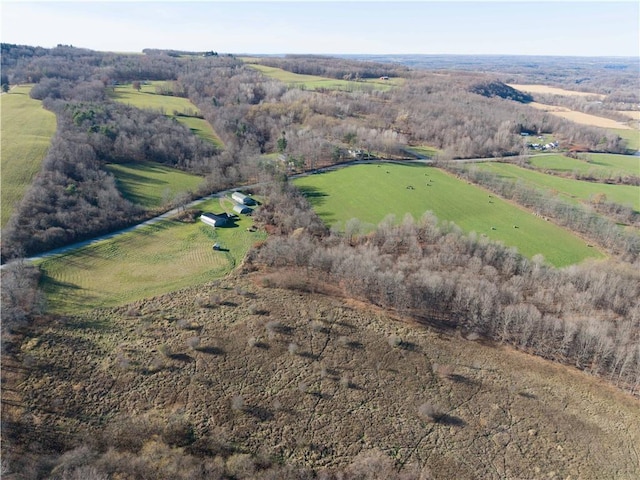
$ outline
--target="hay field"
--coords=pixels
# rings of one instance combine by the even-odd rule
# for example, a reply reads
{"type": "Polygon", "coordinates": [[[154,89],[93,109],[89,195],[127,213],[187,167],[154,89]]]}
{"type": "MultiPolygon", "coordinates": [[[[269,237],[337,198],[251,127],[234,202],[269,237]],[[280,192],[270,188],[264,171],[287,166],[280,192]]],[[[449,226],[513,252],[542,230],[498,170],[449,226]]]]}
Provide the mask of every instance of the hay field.
{"type": "Polygon", "coordinates": [[[538,169],[551,170],[561,172],[577,172],[585,174],[588,173],[592,174],[597,178],[601,178],[612,177],[618,175],[622,176],[627,175],[640,176],[640,157],[627,155],[607,154],[597,154],[591,153],[577,159],[559,155],[555,155],[535,156],[530,159],[530,164],[538,169]]]}
{"type": "Polygon", "coordinates": [[[116,86],[108,92],[113,100],[142,109],[151,109],[173,117],[186,126],[195,134],[208,141],[209,141],[222,148],[224,145],[211,126],[206,120],[192,116],[199,115],[199,109],[186,98],[157,94],[156,87],[163,82],[150,82],[142,85],[140,91],[135,90],[131,84],[116,86]]]}
{"type": "Polygon", "coordinates": [[[571,96],[596,97],[600,99],[604,99],[606,95],[587,92],[576,91],[543,85],[535,84],[507,84],[511,87],[522,92],[533,93],[571,96]]]}
{"type": "Polygon", "coordinates": [[[629,185],[619,185],[600,183],[578,180],[551,175],[531,170],[507,163],[484,162],[477,164],[474,168],[492,171],[507,179],[520,180],[530,185],[556,194],[568,201],[576,203],[585,203],[597,195],[602,194],[606,196],[607,201],[613,202],[623,205],[630,205],[636,212],[640,212],[640,187],[629,185]]]}
{"type": "Polygon", "coordinates": [[[323,174],[304,177],[295,180],[294,184],[306,194],[316,211],[327,224],[343,230],[347,221],[355,217],[362,222],[364,231],[370,230],[389,214],[394,214],[398,222],[408,213],[418,220],[426,211],[431,211],[440,219],[454,222],[466,232],[475,232],[479,235],[517,248],[520,253],[530,258],[537,254],[542,254],[548,262],[556,266],[565,266],[581,262],[588,258],[604,258],[603,254],[572,233],[538,217],[512,203],[500,199],[483,189],[460,180],[440,170],[431,167],[395,164],[371,164],[354,166],[323,174]]]}
{"type": "Polygon", "coordinates": [[[581,112],[575,111],[565,107],[551,105],[534,102],[528,103],[528,105],[551,114],[583,125],[594,126],[604,128],[613,129],[632,130],[632,128],[624,123],[618,121],[581,112]]]}
{"type": "MultiPolygon", "coordinates": [[[[100,307],[116,306],[213,280],[225,276],[241,263],[249,248],[256,242],[265,239],[264,231],[250,232],[246,229],[253,223],[250,218],[242,217],[235,227],[215,229],[199,221],[195,223],[184,223],[168,220],[81,248],[72,252],[41,261],[39,265],[43,272],[42,286],[47,298],[49,310],[56,313],[77,313],[100,307]],[[211,246],[216,242],[229,251],[214,251],[211,246]]],[[[221,212],[220,201],[216,199],[200,205],[203,211],[221,212]]]]}
{"type": "Polygon", "coordinates": [[[366,79],[359,81],[352,81],[336,79],[312,75],[305,75],[293,73],[282,69],[258,64],[247,64],[248,66],[257,70],[269,77],[289,85],[311,90],[325,89],[330,90],[345,90],[349,91],[366,90],[380,90],[385,91],[389,90],[395,86],[401,85],[404,79],[400,78],[389,78],[389,80],[371,79],[366,79]]]}
{"type": "Polygon", "coordinates": [[[56,119],[54,114],[44,109],[41,101],[30,98],[29,93],[31,89],[31,85],[15,86],[8,93],[0,95],[0,107],[1,117],[0,130],[1,184],[1,211],[0,226],[5,226],[13,211],[14,206],[21,200],[26,190],[31,184],[33,178],[40,169],[42,161],[45,157],[56,129],[56,119]]]}

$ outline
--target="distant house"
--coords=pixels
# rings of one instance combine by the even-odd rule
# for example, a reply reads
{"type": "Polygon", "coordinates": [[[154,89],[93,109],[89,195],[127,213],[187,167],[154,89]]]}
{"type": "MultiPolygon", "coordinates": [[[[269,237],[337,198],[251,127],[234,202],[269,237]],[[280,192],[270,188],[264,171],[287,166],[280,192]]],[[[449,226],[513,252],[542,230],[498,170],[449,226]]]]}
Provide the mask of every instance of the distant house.
{"type": "Polygon", "coordinates": [[[382,76],[381,75],[380,80],[389,80],[389,77],[385,75],[386,76],[382,76]]]}
{"type": "Polygon", "coordinates": [[[250,215],[253,211],[253,209],[247,206],[242,204],[236,203],[233,207],[233,211],[239,214],[241,214],[250,215]]]}
{"type": "Polygon", "coordinates": [[[217,214],[206,212],[201,215],[200,218],[201,221],[211,226],[216,227],[220,227],[229,225],[233,222],[230,217],[227,213],[217,214]]]}
{"type": "Polygon", "coordinates": [[[241,204],[252,206],[250,205],[255,205],[256,203],[254,199],[242,193],[242,192],[237,191],[232,194],[232,199],[241,204]]]}

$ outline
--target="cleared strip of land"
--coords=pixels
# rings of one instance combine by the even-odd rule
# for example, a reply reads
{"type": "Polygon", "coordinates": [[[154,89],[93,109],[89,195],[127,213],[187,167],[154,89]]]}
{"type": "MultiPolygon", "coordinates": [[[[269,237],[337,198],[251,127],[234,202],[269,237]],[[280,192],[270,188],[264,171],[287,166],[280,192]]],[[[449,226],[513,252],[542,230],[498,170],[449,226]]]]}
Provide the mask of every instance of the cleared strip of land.
{"type": "Polygon", "coordinates": [[[454,222],[466,232],[476,232],[479,236],[502,242],[506,245],[515,247],[528,258],[541,253],[552,265],[563,266],[578,263],[588,258],[603,258],[603,254],[572,233],[540,218],[517,206],[494,196],[483,189],[460,180],[436,168],[395,164],[373,164],[369,165],[358,165],[327,173],[300,178],[293,181],[307,196],[314,208],[325,222],[343,230],[350,219],[357,218],[364,224],[362,230],[368,232],[388,214],[394,214],[399,223],[407,212],[417,219],[430,210],[440,219],[454,222]]]}
{"type": "Polygon", "coordinates": [[[544,104],[536,102],[531,102],[528,105],[551,114],[580,124],[605,128],[613,129],[632,130],[632,128],[624,123],[618,121],[581,112],[572,110],[565,107],[544,104]]]}
{"type": "Polygon", "coordinates": [[[116,177],[118,188],[124,197],[137,204],[149,209],[161,207],[173,199],[177,194],[190,191],[195,192],[204,179],[201,177],[159,164],[150,162],[148,163],[110,164],[105,167],[116,177]]]}
{"type": "Polygon", "coordinates": [[[592,173],[596,178],[605,176],[612,177],[618,175],[623,176],[627,175],[640,176],[640,157],[627,155],[605,154],[593,154],[583,154],[578,158],[572,158],[561,155],[556,155],[534,156],[529,160],[530,164],[536,168],[561,172],[577,172],[583,174],[592,173]]]}
{"type": "Polygon", "coordinates": [[[7,93],[0,96],[1,125],[0,136],[2,140],[1,144],[1,213],[0,226],[6,225],[15,207],[21,200],[27,188],[31,185],[33,178],[40,169],[42,161],[45,157],[56,129],[56,119],[54,114],[44,109],[41,102],[30,98],[29,93],[32,86],[16,86],[7,93]]]}
{"type": "Polygon", "coordinates": [[[357,81],[336,79],[311,75],[298,74],[277,68],[253,63],[249,63],[248,66],[258,70],[266,76],[290,85],[311,90],[325,89],[330,90],[380,90],[384,91],[389,90],[394,86],[401,85],[404,79],[400,78],[389,78],[388,80],[374,79],[365,79],[357,81]]]}
{"type": "MultiPolygon", "coordinates": [[[[220,278],[227,274],[240,264],[250,247],[256,242],[265,239],[264,231],[250,232],[246,229],[253,223],[250,218],[242,217],[235,227],[214,229],[199,221],[195,223],[184,223],[168,220],[58,256],[47,259],[39,263],[44,275],[42,283],[47,299],[50,311],[61,313],[75,313],[99,307],[116,306],[220,278]],[[211,246],[217,242],[226,250],[214,251],[211,246]]],[[[206,211],[221,212],[220,199],[213,199],[198,207],[206,211]]]]}
{"type": "Polygon", "coordinates": [[[568,90],[560,88],[536,84],[509,84],[510,87],[520,91],[530,93],[549,94],[570,96],[596,97],[601,99],[605,98],[605,95],[596,93],[568,90]]]}
{"type": "Polygon", "coordinates": [[[576,203],[588,202],[597,195],[605,194],[607,200],[618,204],[631,206],[636,212],[640,212],[640,188],[632,185],[618,185],[592,182],[560,177],[531,170],[507,163],[486,162],[477,164],[474,168],[490,170],[506,179],[519,180],[533,186],[561,196],[566,200],[576,203]]]}
{"type": "Polygon", "coordinates": [[[199,114],[198,108],[186,98],[160,94],[155,91],[165,82],[149,82],[142,85],[139,91],[133,88],[132,84],[116,86],[110,89],[109,94],[113,100],[142,109],[149,109],[156,110],[164,114],[172,116],[189,128],[195,134],[206,140],[211,142],[221,148],[224,145],[211,126],[206,120],[197,117],[199,114]]]}

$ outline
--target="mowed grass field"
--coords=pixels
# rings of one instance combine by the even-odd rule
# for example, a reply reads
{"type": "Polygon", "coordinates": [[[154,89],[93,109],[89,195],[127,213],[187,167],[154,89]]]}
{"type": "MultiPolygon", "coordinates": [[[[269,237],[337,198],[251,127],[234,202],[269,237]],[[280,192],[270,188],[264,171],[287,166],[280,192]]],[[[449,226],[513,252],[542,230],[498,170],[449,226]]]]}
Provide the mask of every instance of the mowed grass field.
{"type": "Polygon", "coordinates": [[[116,177],[118,188],[125,198],[148,209],[159,208],[174,198],[177,194],[190,191],[194,192],[203,181],[202,177],[159,164],[150,162],[148,163],[110,164],[105,167],[116,177]]]}
{"type": "Polygon", "coordinates": [[[247,65],[257,70],[269,77],[289,85],[311,90],[323,89],[332,90],[344,90],[348,91],[361,90],[378,90],[385,91],[389,90],[395,86],[401,85],[404,79],[391,77],[387,80],[375,79],[365,79],[360,81],[344,80],[330,78],[312,75],[306,75],[298,74],[277,68],[258,64],[251,63],[247,65]]]}
{"type": "Polygon", "coordinates": [[[1,211],[0,226],[5,226],[11,216],[14,207],[22,198],[27,188],[31,185],[33,177],[40,169],[41,164],[47,152],[56,129],[56,119],[54,114],[44,109],[41,102],[30,98],[29,93],[32,86],[16,86],[7,93],[0,95],[0,103],[1,121],[0,125],[1,149],[0,153],[1,161],[1,211]]]}
{"type": "MultiPolygon", "coordinates": [[[[241,217],[234,227],[215,229],[199,221],[195,223],[184,223],[172,220],[163,221],[74,251],[38,262],[43,274],[42,286],[47,298],[49,310],[58,313],[77,313],[100,307],[110,307],[200,284],[225,276],[241,263],[249,248],[267,236],[263,231],[250,232],[246,229],[253,224],[251,218],[241,217]],[[215,251],[212,247],[216,242],[229,251],[215,251]]],[[[199,205],[200,210],[218,213],[222,211],[220,199],[214,199],[199,205]]]]}
{"type": "Polygon", "coordinates": [[[542,219],[511,203],[496,197],[483,189],[460,180],[442,171],[431,167],[395,164],[369,164],[350,167],[322,174],[298,178],[294,182],[307,196],[318,213],[327,224],[344,226],[346,221],[357,218],[373,227],[389,214],[394,214],[399,223],[407,212],[417,220],[427,211],[431,211],[441,220],[453,221],[466,232],[472,232],[517,248],[520,253],[530,258],[541,253],[549,263],[559,267],[578,263],[588,258],[603,258],[605,254],[587,245],[585,241],[570,232],[542,219]]]}
{"type": "Polygon", "coordinates": [[[505,163],[487,162],[477,164],[474,168],[488,170],[497,174],[504,178],[514,180],[518,179],[534,187],[555,192],[565,199],[576,203],[583,202],[588,202],[595,196],[603,193],[608,201],[631,206],[636,212],[640,212],[640,187],[629,185],[619,185],[591,182],[561,177],[527,169],[511,164],[505,163]]]}
{"type": "Polygon", "coordinates": [[[530,161],[531,165],[536,168],[561,172],[576,172],[584,174],[590,172],[594,175],[601,177],[606,177],[618,175],[631,175],[640,177],[640,157],[627,155],[605,154],[584,154],[585,159],[576,159],[560,155],[548,155],[533,157],[530,161]]]}
{"type": "Polygon", "coordinates": [[[194,117],[182,115],[191,115],[198,114],[198,108],[186,98],[164,95],[156,93],[156,87],[163,82],[151,82],[141,85],[140,91],[136,91],[131,84],[115,86],[110,92],[111,98],[121,103],[128,104],[141,109],[150,109],[160,111],[166,115],[173,116],[179,121],[189,128],[195,134],[208,141],[209,141],[221,148],[224,145],[211,126],[206,120],[194,117]],[[176,112],[181,115],[175,115],[176,112]]]}

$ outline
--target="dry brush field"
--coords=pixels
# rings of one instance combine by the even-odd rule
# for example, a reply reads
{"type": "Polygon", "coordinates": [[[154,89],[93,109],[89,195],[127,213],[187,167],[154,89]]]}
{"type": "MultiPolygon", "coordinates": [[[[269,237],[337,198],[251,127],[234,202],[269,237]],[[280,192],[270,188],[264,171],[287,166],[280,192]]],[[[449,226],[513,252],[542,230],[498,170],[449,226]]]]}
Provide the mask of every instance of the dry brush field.
{"type": "Polygon", "coordinates": [[[423,472],[423,478],[630,479],[639,476],[640,402],[583,373],[505,348],[460,337],[454,332],[425,327],[344,298],[272,288],[279,283],[295,284],[295,277],[284,271],[231,278],[109,310],[102,310],[40,326],[23,344],[20,356],[27,369],[9,385],[14,405],[4,409],[5,421],[17,421],[20,442],[35,449],[51,439],[73,448],[80,438],[91,438],[119,423],[134,425],[146,418],[181,419],[193,426],[194,442],[214,439],[247,453],[264,452],[283,463],[317,469],[343,467],[363,452],[382,450],[399,469],[413,466],[423,472]]]}

